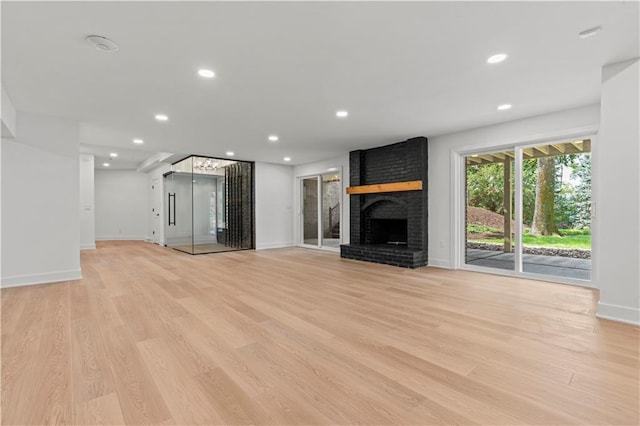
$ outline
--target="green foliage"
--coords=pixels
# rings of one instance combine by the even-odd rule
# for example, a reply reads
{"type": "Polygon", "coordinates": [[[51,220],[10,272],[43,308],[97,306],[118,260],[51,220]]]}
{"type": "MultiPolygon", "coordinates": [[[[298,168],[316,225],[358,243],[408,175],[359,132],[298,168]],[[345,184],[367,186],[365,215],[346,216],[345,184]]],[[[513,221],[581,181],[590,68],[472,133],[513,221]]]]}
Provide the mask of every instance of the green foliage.
{"type": "Polygon", "coordinates": [[[495,228],[479,224],[475,224],[471,223],[472,224],[467,224],[467,233],[477,234],[494,233],[502,233],[503,231],[495,228]]]}
{"type": "MultiPolygon", "coordinates": [[[[556,169],[554,210],[556,223],[560,228],[590,229],[591,203],[591,153],[562,155],[555,157],[556,169]]],[[[498,163],[484,165],[468,166],[466,170],[467,184],[467,205],[483,208],[504,215],[503,201],[504,181],[503,163],[498,163]]],[[[535,208],[536,175],[537,159],[523,160],[523,223],[531,226],[535,208]]]]}
{"type": "Polygon", "coordinates": [[[498,163],[467,167],[467,195],[468,205],[483,208],[487,210],[501,214],[505,214],[503,206],[504,200],[504,177],[503,164],[498,163]]]}
{"type": "Polygon", "coordinates": [[[560,229],[559,231],[560,235],[565,236],[586,235],[591,235],[591,230],[587,228],[588,229],[560,229]]]}
{"type": "MultiPolygon", "coordinates": [[[[553,236],[537,236],[529,234],[525,234],[523,237],[523,245],[531,247],[549,247],[575,249],[591,249],[591,235],[585,235],[553,236]]],[[[503,244],[503,238],[485,238],[481,239],[470,239],[469,241],[493,243],[503,244]]]]}
{"type": "Polygon", "coordinates": [[[579,229],[590,229],[591,219],[591,156],[588,152],[584,154],[573,154],[556,157],[557,184],[556,191],[556,200],[555,207],[557,223],[561,226],[579,229]],[[562,176],[567,169],[570,171],[569,176],[562,176]]]}

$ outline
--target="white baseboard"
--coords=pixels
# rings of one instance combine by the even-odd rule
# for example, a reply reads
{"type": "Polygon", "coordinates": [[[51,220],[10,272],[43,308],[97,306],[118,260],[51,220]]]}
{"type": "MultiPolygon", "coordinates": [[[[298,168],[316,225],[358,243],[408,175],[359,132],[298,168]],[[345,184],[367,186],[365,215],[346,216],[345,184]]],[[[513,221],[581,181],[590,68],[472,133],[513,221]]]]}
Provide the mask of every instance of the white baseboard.
{"type": "Polygon", "coordinates": [[[7,277],[3,277],[1,283],[1,287],[4,288],[22,286],[69,281],[82,279],[82,274],[80,269],[75,270],[65,271],[60,271],[48,273],[38,274],[7,277]]]}
{"type": "Polygon", "coordinates": [[[96,236],[96,241],[100,241],[121,240],[136,240],[143,241],[147,238],[146,236],[136,235],[116,235],[112,236],[96,236]]]}
{"type": "Polygon", "coordinates": [[[440,268],[451,269],[451,267],[450,262],[446,259],[437,259],[429,258],[428,261],[428,266],[436,267],[440,268]]]}
{"type": "Polygon", "coordinates": [[[609,304],[598,302],[598,305],[596,317],[609,320],[625,323],[636,325],[640,325],[640,310],[636,308],[627,307],[613,304],[609,304]]]}
{"type": "Polygon", "coordinates": [[[80,244],[80,250],[89,250],[96,249],[96,247],[95,243],[91,244],[80,244]]]}
{"type": "Polygon", "coordinates": [[[270,243],[264,243],[256,244],[256,250],[271,249],[290,247],[294,245],[292,241],[288,241],[290,242],[270,243]]]}

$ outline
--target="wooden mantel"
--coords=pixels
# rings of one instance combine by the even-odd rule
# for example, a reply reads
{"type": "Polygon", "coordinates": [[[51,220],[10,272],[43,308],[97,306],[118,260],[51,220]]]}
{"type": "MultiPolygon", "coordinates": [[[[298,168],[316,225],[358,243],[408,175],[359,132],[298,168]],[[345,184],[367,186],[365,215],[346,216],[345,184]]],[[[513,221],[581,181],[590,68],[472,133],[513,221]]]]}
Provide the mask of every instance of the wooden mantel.
{"type": "Polygon", "coordinates": [[[422,180],[417,180],[413,181],[399,182],[377,184],[347,187],[346,193],[351,195],[360,194],[382,193],[422,190],[423,186],[422,180]]]}

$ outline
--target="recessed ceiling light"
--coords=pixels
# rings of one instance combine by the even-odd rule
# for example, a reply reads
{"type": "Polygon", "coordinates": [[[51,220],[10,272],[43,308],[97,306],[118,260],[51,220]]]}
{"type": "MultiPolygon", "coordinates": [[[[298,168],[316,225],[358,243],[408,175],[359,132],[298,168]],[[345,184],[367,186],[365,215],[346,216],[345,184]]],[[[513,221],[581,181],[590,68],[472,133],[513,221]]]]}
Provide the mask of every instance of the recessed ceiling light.
{"type": "Polygon", "coordinates": [[[168,120],[168,116],[164,114],[158,114],[154,116],[157,121],[166,121],[168,120]]]}
{"type": "Polygon", "coordinates": [[[109,167],[110,165],[110,164],[105,162],[104,164],[103,162],[103,166],[105,167],[109,167]]]}
{"type": "Polygon", "coordinates": [[[283,160],[287,162],[291,161],[291,157],[284,157],[283,160]]]}
{"type": "Polygon", "coordinates": [[[105,52],[114,52],[120,50],[117,44],[111,40],[105,37],[96,35],[91,35],[85,38],[87,41],[98,50],[105,52]]]}
{"type": "Polygon", "coordinates": [[[269,137],[268,135],[268,140],[272,142],[275,142],[279,140],[279,137],[276,135],[270,135],[269,137]]]}
{"type": "Polygon", "coordinates": [[[133,139],[133,143],[138,144],[142,144],[145,142],[141,139],[133,139]]]}
{"type": "Polygon", "coordinates": [[[232,151],[227,151],[226,154],[228,156],[233,156],[236,154],[232,151]]]}
{"type": "Polygon", "coordinates": [[[487,59],[487,63],[492,64],[493,64],[499,63],[507,59],[508,55],[503,53],[499,53],[501,54],[496,54],[492,56],[487,59]]]}
{"type": "Polygon", "coordinates": [[[114,158],[119,156],[118,155],[117,153],[116,153],[110,153],[110,157],[114,158]]]}
{"type": "Polygon", "coordinates": [[[597,27],[590,28],[586,30],[579,32],[579,37],[582,38],[586,38],[597,34],[603,29],[599,26],[595,26],[597,27]]]}
{"type": "Polygon", "coordinates": [[[502,104],[497,107],[497,109],[501,111],[510,109],[513,106],[510,104],[502,104]]]}
{"type": "Polygon", "coordinates": [[[332,168],[328,168],[327,171],[334,172],[332,171],[337,171],[337,168],[333,167],[332,168]]]}
{"type": "Polygon", "coordinates": [[[344,118],[348,116],[348,111],[344,110],[340,110],[336,112],[336,116],[340,118],[344,118]]]}
{"type": "Polygon", "coordinates": [[[208,78],[212,78],[215,77],[215,73],[213,71],[206,69],[200,69],[199,71],[198,69],[198,74],[202,77],[208,78]]]}

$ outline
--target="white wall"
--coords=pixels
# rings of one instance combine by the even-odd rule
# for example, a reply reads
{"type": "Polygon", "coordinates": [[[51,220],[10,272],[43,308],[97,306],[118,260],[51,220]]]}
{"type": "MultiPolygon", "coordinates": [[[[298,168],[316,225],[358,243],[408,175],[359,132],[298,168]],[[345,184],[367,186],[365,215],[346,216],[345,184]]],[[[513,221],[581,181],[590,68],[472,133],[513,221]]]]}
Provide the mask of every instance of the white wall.
{"type": "Polygon", "coordinates": [[[0,92],[1,90],[0,116],[2,124],[1,127],[2,137],[7,138],[11,138],[15,137],[16,133],[16,116],[17,114],[14,106],[5,88],[1,87],[0,92]]]}
{"type": "Polygon", "coordinates": [[[640,324],[640,175],[639,84],[640,76],[638,59],[604,67],[601,100],[601,120],[598,146],[595,151],[593,181],[595,196],[594,238],[597,242],[594,254],[595,279],[600,289],[598,312],[599,317],[640,324]]]}
{"type": "Polygon", "coordinates": [[[341,225],[342,243],[349,244],[350,224],[350,205],[348,195],[346,195],[346,189],[349,185],[349,153],[343,156],[293,167],[293,235],[293,239],[295,246],[301,242],[301,214],[300,203],[301,191],[299,178],[320,174],[331,173],[328,169],[333,168],[337,168],[341,173],[342,196],[341,201],[341,225]]]}
{"type": "Polygon", "coordinates": [[[165,224],[167,219],[165,216],[165,210],[166,194],[164,186],[164,181],[163,174],[171,171],[171,164],[159,163],[157,166],[148,172],[148,181],[147,186],[149,193],[149,203],[148,210],[149,214],[148,227],[148,233],[151,241],[155,241],[160,245],[165,245],[165,224]],[[153,234],[154,230],[156,232],[155,239],[153,234]]]}
{"type": "Polygon", "coordinates": [[[581,136],[596,133],[599,122],[599,104],[553,113],[457,133],[428,138],[429,158],[428,186],[429,192],[429,265],[450,268],[456,266],[453,240],[456,223],[455,216],[457,209],[452,194],[457,185],[460,171],[455,169],[452,152],[460,150],[466,151],[497,146],[551,140],[564,137],[581,136]]]}
{"type": "Polygon", "coordinates": [[[95,226],[96,240],[144,240],[148,238],[149,221],[148,208],[150,204],[149,199],[148,178],[147,174],[126,170],[95,170],[95,226]]]}
{"type": "Polygon", "coordinates": [[[2,140],[2,247],[2,287],[81,279],[79,249],[79,210],[78,123],[51,117],[19,113],[16,120],[16,140],[2,140]]]}
{"type": "Polygon", "coordinates": [[[293,201],[291,189],[291,182],[293,178],[293,167],[261,162],[255,162],[255,191],[256,249],[262,249],[284,247],[293,245],[293,201]]]}
{"type": "Polygon", "coordinates": [[[80,237],[80,249],[95,249],[95,220],[94,197],[94,156],[90,154],[80,154],[79,159],[79,193],[80,237]]]}

